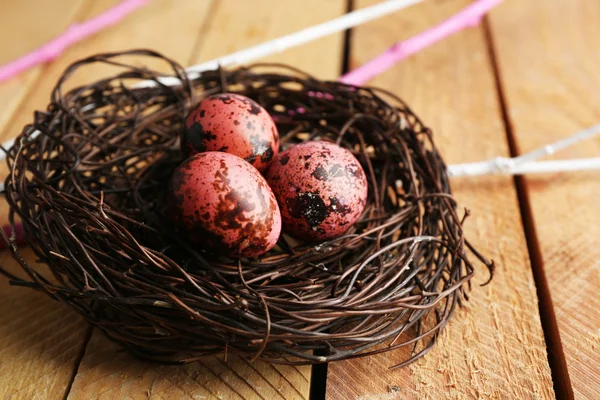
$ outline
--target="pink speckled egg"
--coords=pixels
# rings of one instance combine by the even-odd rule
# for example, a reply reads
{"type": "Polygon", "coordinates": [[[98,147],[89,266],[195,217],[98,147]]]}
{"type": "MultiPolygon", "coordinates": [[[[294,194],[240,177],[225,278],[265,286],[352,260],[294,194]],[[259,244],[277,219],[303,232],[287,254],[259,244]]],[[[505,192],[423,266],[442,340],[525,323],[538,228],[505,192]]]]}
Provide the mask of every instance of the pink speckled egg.
{"type": "Polygon", "coordinates": [[[197,108],[190,113],[186,120],[186,128],[182,135],[181,146],[186,157],[198,153],[206,151],[219,151],[233,154],[246,160],[261,172],[265,171],[279,150],[279,135],[275,124],[268,112],[252,99],[236,94],[224,93],[210,96],[201,101],[197,108]]]}
{"type": "Polygon", "coordinates": [[[279,154],[268,171],[267,180],[277,199],[281,210],[284,231],[295,237],[310,241],[328,239],[340,236],[350,228],[360,216],[365,206],[368,192],[368,183],[362,167],[350,151],[332,143],[312,141],[297,145],[279,154]]]}
{"type": "Polygon", "coordinates": [[[176,225],[188,236],[189,240],[202,245],[205,249],[234,257],[255,256],[266,252],[275,246],[281,231],[281,220],[280,211],[273,193],[262,175],[251,164],[236,156],[221,152],[205,152],[193,156],[185,161],[174,171],[168,188],[169,211],[176,225]]]}

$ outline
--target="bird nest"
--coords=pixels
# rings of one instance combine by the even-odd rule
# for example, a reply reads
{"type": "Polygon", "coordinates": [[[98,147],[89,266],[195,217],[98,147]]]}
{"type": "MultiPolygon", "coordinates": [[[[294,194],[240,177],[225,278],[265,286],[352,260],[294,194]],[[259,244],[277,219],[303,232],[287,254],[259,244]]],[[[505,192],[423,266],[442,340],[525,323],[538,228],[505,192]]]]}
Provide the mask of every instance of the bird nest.
{"type": "Polygon", "coordinates": [[[26,126],[6,155],[10,172],[4,184],[13,225],[20,218],[30,247],[51,272],[25,261],[13,239],[4,237],[28,279],[13,277],[12,283],[44,291],[53,298],[66,303],[135,356],[164,363],[187,363],[209,354],[232,352],[277,363],[302,364],[337,361],[406,347],[401,366],[420,357],[431,348],[458,305],[468,298],[466,290],[475,271],[467,256],[468,250],[492,270],[492,265],[465,240],[462,226],[466,213],[459,215],[448,181],[446,167],[435,146],[430,131],[399,98],[383,90],[321,81],[288,66],[265,64],[231,70],[214,70],[189,78],[178,64],[151,51],[133,51],[125,53],[95,55],[71,65],[55,86],[47,110],[36,112],[33,124],[26,126]],[[368,202],[359,220],[343,237],[318,243],[301,243],[283,234],[275,248],[261,257],[234,259],[212,253],[187,241],[171,224],[166,212],[165,194],[171,173],[182,160],[178,139],[187,113],[202,97],[219,92],[234,92],[253,98],[271,114],[279,129],[282,149],[306,140],[329,140],[349,149],[361,163],[369,180],[368,202]],[[68,77],[95,64],[109,65],[120,70],[113,75],[67,91],[68,77]],[[150,60],[163,60],[171,72],[165,75],[139,66],[150,60]],[[179,79],[180,85],[167,86],[166,76],[179,79]]]}

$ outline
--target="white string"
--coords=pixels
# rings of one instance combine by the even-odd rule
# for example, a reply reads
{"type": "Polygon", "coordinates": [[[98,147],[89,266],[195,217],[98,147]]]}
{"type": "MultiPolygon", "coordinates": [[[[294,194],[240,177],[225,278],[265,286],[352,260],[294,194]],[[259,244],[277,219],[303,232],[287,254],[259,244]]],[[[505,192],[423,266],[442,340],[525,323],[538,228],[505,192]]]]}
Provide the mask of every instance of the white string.
{"type": "MultiPolygon", "coordinates": [[[[244,64],[264,57],[282,52],[290,48],[299,46],[325,36],[351,28],[394,12],[423,1],[424,0],[389,0],[379,4],[354,11],[339,17],[263,43],[234,53],[189,67],[185,69],[190,79],[195,79],[204,71],[217,69],[219,67],[227,67],[244,64]]],[[[177,77],[163,77],[158,79],[163,85],[172,86],[182,83],[177,77]]],[[[154,87],[158,84],[152,80],[139,82],[134,88],[154,87]]]]}
{"type": "MultiPolygon", "coordinates": [[[[515,175],[545,173],[568,172],[588,170],[600,170],[600,158],[591,158],[560,160],[538,161],[538,159],[569,147],[600,134],[600,123],[574,134],[568,137],[513,158],[499,157],[487,161],[449,165],[447,170],[450,177],[474,176],[487,175],[515,175]]],[[[5,150],[13,146],[14,138],[2,144],[5,150]]],[[[0,153],[0,160],[4,159],[7,155],[0,153]]],[[[0,191],[4,191],[4,185],[0,182],[0,191]]],[[[37,136],[38,130],[29,137],[37,136]]]]}
{"type": "Polygon", "coordinates": [[[457,164],[448,166],[448,174],[455,177],[464,176],[472,176],[498,174],[511,175],[539,173],[562,172],[581,170],[595,170],[599,169],[599,158],[581,159],[559,160],[545,161],[543,162],[535,161],[545,156],[554,154],[575,144],[593,137],[600,134],[600,124],[597,124],[572,135],[519,156],[513,158],[499,157],[486,161],[470,163],[457,164]]]}
{"type": "Polygon", "coordinates": [[[592,137],[600,133],[600,124],[597,124],[566,138],[540,148],[517,157],[514,160],[517,164],[535,160],[548,155],[551,155],[574,144],[592,137]]]}
{"type": "Polygon", "coordinates": [[[545,173],[568,172],[590,170],[600,170],[600,158],[590,158],[544,161],[536,161],[514,164],[510,167],[506,167],[505,161],[511,159],[501,158],[491,160],[478,163],[458,164],[448,166],[448,175],[452,177],[474,176],[487,175],[516,175],[545,173]],[[496,164],[494,168],[490,168],[490,164],[496,164]]]}

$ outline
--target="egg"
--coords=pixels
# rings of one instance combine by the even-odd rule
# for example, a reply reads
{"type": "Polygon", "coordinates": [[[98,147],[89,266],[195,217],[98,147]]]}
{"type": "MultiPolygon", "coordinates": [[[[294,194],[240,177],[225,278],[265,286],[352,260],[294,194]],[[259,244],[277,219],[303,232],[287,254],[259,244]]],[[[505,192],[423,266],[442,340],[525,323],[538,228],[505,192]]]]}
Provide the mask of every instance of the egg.
{"type": "Polygon", "coordinates": [[[363,168],[350,151],[332,143],[315,141],[297,145],[279,154],[268,171],[267,180],[274,193],[280,207],[284,231],[297,238],[309,241],[329,239],[343,235],[357,220],[365,208],[368,192],[368,184],[363,168]]]}
{"type": "Polygon", "coordinates": [[[220,152],[203,152],[195,155],[183,162],[173,173],[168,188],[168,210],[174,222],[190,241],[201,245],[204,249],[235,257],[257,256],[266,252],[275,246],[281,231],[281,217],[279,208],[275,198],[265,179],[252,165],[240,158],[231,154],[220,152]]]}
{"type": "Polygon", "coordinates": [[[261,172],[265,171],[273,159],[279,153],[279,136],[275,123],[267,111],[252,99],[236,94],[224,93],[210,96],[202,100],[198,106],[188,115],[181,141],[182,150],[186,157],[198,153],[206,151],[219,151],[233,154],[246,160],[261,172]]]}

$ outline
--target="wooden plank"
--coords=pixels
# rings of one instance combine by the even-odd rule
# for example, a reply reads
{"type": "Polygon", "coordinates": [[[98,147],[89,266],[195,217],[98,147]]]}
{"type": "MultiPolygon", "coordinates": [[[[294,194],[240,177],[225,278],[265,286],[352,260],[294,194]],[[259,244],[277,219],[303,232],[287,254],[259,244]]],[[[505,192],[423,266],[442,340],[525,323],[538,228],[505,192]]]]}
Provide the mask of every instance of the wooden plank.
{"type": "MultiPolygon", "coordinates": [[[[78,362],[85,336],[89,331],[82,321],[65,312],[66,307],[53,302],[45,295],[21,288],[11,287],[5,277],[0,275],[0,399],[47,399],[64,397],[78,362]]],[[[19,2],[5,2],[0,13],[0,33],[3,38],[0,64],[8,62],[39,46],[59,33],[77,16],[86,0],[58,0],[54,2],[43,2],[27,0],[19,2]]],[[[0,84],[0,132],[9,120],[29,89],[40,75],[43,67],[39,66],[0,84]]],[[[19,274],[20,270],[7,251],[0,254],[0,264],[14,274],[19,274]]],[[[4,217],[7,213],[6,203],[2,200],[0,211],[4,217]]],[[[25,256],[29,262],[35,262],[31,252],[26,251],[25,256]]],[[[2,177],[7,169],[2,165],[2,177]]]]}
{"type": "MultiPolygon", "coordinates": [[[[0,275],[0,399],[58,399],[63,398],[79,361],[85,336],[89,331],[85,323],[71,312],[63,305],[53,301],[44,294],[25,289],[10,286],[7,279],[0,275]]],[[[24,275],[15,264],[9,253],[5,251],[0,254],[0,264],[14,274],[24,275]]],[[[24,255],[28,262],[34,262],[35,258],[29,250],[24,255]]]]}
{"type": "MultiPolygon", "coordinates": [[[[108,52],[138,48],[150,48],[173,58],[181,64],[186,63],[199,35],[200,28],[213,1],[191,1],[160,0],[152,2],[127,17],[123,22],[71,47],[58,61],[50,64],[45,68],[43,78],[35,84],[35,93],[28,96],[20,106],[1,137],[14,137],[24,125],[32,120],[33,110],[44,109],[48,103],[49,95],[57,80],[67,66],[75,61],[98,52],[108,52]]],[[[119,0],[92,1],[80,20],[88,19],[117,4],[119,0]]],[[[92,79],[106,73],[105,66],[86,66],[86,76],[74,76],[73,83],[92,79]]],[[[149,61],[146,65],[152,68],[158,68],[162,63],[149,61]]]]}
{"type": "MultiPolygon", "coordinates": [[[[80,12],[86,0],[60,0],[49,2],[30,0],[3,2],[0,14],[0,31],[3,35],[0,57],[0,65],[13,60],[36,48],[54,37],[65,29],[68,25],[80,12]]],[[[44,67],[38,66],[7,81],[0,83],[0,133],[25,95],[39,76],[44,67]]]]}
{"type": "MultiPolygon", "coordinates": [[[[249,363],[241,358],[229,356],[228,362],[223,362],[223,356],[208,357],[199,363],[181,367],[165,367],[137,362],[125,354],[95,331],[84,356],[68,399],[87,399],[91,397],[103,399],[124,398],[139,399],[206,398],[289,399],[308,398],[310,387],[310,367],[275,366],[262,362],[249,363]]],[[[301,2],[282,2],[275,0],[264,0],[248,2],[233,0],[221,0],[212,12],[197,47],[192,54],[190,64],[213,58],[339,16],[345,12],[345,0],[308,0],[301,2]],[[319,13],[311,12],[318,7],[319,13]]],[[[285,53],[270,59],[292,64],[324,78],[332,78],[338,75],[341,65],[342,35],[339,34],[285,53]]],[[[171,36],[171,42],[174,46],[178,41],[171,36]]]]}
{"type": "MultiPolygon", "coordinates": [[[[42,399],[58,399],[63,398],[76,370],[89,329],[78,316],[63,305],[51,301],[47,296],[22,288],[9,287],[7,279],[0,277],[0,365],[0,398],[5,399],[37,398],[42,399]]],[[[196,37],[210,7],[210,1],[168,1],[162,0],[153,2],[116,26],[72,48],[56,61],[43,68],[43,77],[29,88],[29,92],[18,113],[13,116],[3,136],[4,140],[16,134],[24,124],[30,121],[34,109],[44,109],[48,101],[51,88],[66,66],[77,59],[97,52],[138,47],[152,47],[185,62],[194,45],[196,37]],[[171,41],[180,42],[176,47],[171,41]]],[[[116,4],[119,0],[103,0],[89,3],[77,18],[83,20],[89,18],[116,4]]],[[[0,263],[15,275],[19,269],[8,253],[4,251],[0,257],[0,263]]],[[[77,3],[61,1],[60,6],[65,7],[45,15],[68,14],[77,3]]],[[[29,7],[25,11],[36,15],[32,20],[43,19],[44,15],[36,14],[45,11],[45,7],[34,13],[29,7]]],[[[6,205],[3,201],[0,207],[0,215],[7,216],[6,205]]],[[[25,256],[33,262],[32,252],[25,250],[25,256]]],[[[6,169],[3,163],[0,174],[5,175],[6,169]]],[[[76,79],[92,79],[90,75],[76,79]]],[[[102,72],[96,69],[92,74],[102,72]]],[[[11,34],[5,32],[6,38],[11,34]]],[[[89,392],[87,398],[93,397],[89,392]]],[[[19,10],[15,15],[24,11],[19,10]]]]}
{"type": "MultiPolygon", "coordinates": [[[[267,0],[253,1],[221,0],[210,23],[209,30],[189,62],[194,64],[228,54],[295,31],[332,19],[345,13],[346,0],[320,0],[285,1],[267,0]]],[[[314,42],[259,60],[259,62],[280,62],[292,65],[316,76],[320,79],[335,79],[340,75],[343,49],[343,34],[335,34],[320,39],[314,42]]]]}
{"type": "MultiPolygon", "coordinates": [[[[452,183],[458,202],[473,212],[466,225],[466,234],[481,252],[496,261],[497,269],[494,281],[486,287],[478,287],[488,277],[484,267],[479,270],[471,295],[471,300],[464,309],[457,311],[433,350],[422,359],[406,368],[391,371],[387,368],[397,364],[405,354],[394,352],[372,357],[330,364],[328,370],[327,399],[421,399],[508,398],[512,399],[553,398],[554,394],[537,304],[536,294],[513,181],[509,177],[456,178],[452,183]]],[[[384,87],[400,95],[433,130],[439,148],[448,163],[476,161],[509,154],[494,84],[494,79],[482,28],[473,28],[451,37],[401,63],[372,81],[371,85],[384,87]]],[[[363,64],[396,41],[421,31],[439,22],[470,2],[466,0],[449,0],[442,2],[426,2],[394,15],[358,28],[352,33],[351,66],[363,64]]],[[[363,7],[376,2],[372,0],[357,0],[356,7],[363,7]]]]}
{"type": "MultiPolygon", "coordinates": [[[[597,40],[600,35],[600,3],[596,1],[568,1],[553,0],[538,4],[527,2],[509,2],[491,15],[491,28],[499,60],[500,74],[507,104],[508,115],[518,151],[522,153],[556,140],[600,121],[600,78],[598,74],[600,51],[597,40]]],[[[525,183],[541,256],[540,265],[544,271],[553,302],[566,362],[575,397],[582,399],[597,399],[600,392],[600,298],[597,291],[600,286],[600,249],[596,243],[600,233],[598,201],[600,190],[597,171],[526,177],[525,183]]],[[[598,157],[600,153],[600,138],[595,138],[561,153],[554,158],[598,157]]]]}
{"type": "Polygon", "coordinates": [[[261,362],[250,363],[232,354],[225,363],[222,356],[207,357],[197,363],[181,366],[166,366],[140,362],[133,359],[125,353],[116,345],[106,339],[99,331],[95,330],[76,377],[69,399],[107,399],[177,399],[181,398],[232,399],[282,399],[307,398],[309,379],[305,371],[301,374],[294,367],[282,366],[274,366],[261,362]]]}

